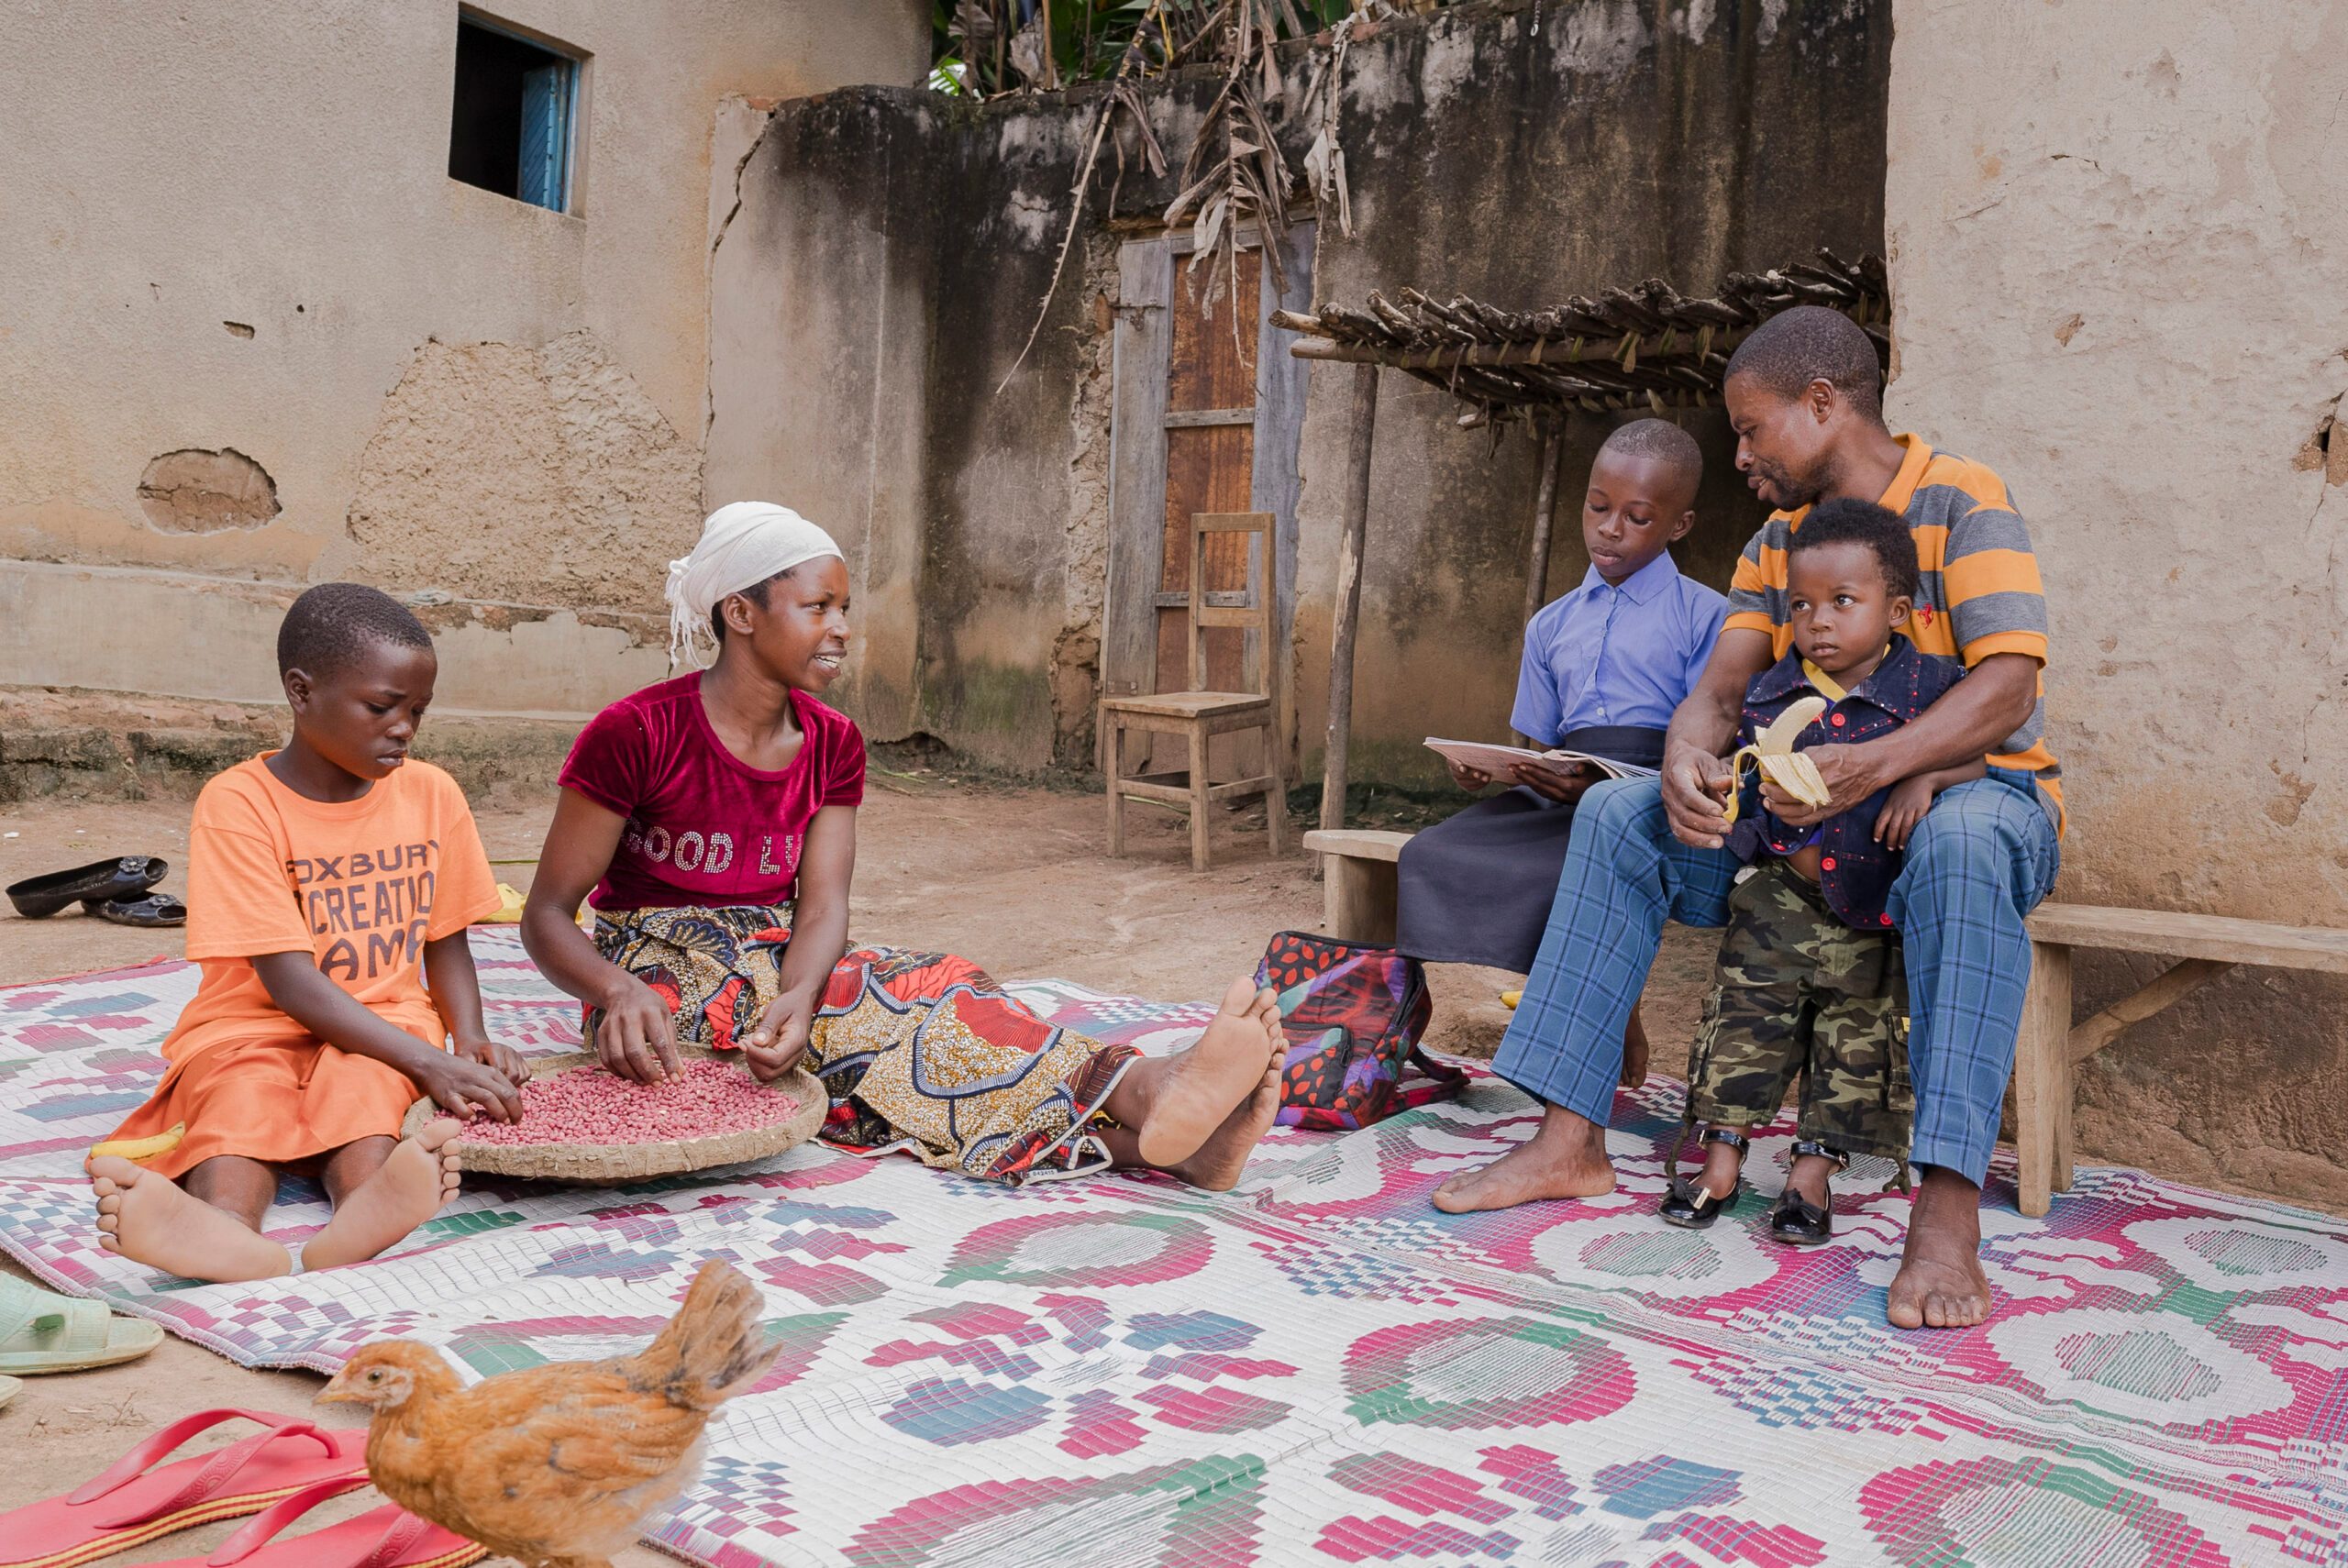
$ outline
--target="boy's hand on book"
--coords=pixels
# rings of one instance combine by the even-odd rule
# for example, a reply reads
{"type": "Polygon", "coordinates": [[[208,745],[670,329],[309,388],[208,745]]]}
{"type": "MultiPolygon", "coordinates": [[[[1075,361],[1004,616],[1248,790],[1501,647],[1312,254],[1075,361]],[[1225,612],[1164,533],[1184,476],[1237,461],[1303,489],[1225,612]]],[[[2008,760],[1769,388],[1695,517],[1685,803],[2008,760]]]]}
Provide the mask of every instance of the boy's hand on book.
{"type": "Polygon", "coordinates": [[[781,1077],[804,1054],[810,1040],[814,1010],[810,1001],[787,996],[780,998],[764,1011],[757,1027],[745,1042],[746,1062],[754,1078],[768,1084],[781,1077]]]}
{"type": "Polygon", "coordinates": [[[412,1074],[426,1094],[450,1114],[467,1122],[478,1115],[501,1122],[520,1121],[523,1113],[517,1085],[497,1069],[453,1054],[436,1052],[412,1074]]]}
{"type": "Polygon", "coordinates": [[[1455,784],[1460,789],[1472,792],[1480,790],[1494,781],[1490,774],[1445,756],[1446,767],[1455,784]]]}
{"type": "Polygon", "coordinates": [[[1517,783],[1553,801],[1562,803],[1576,801],[1598,778],[1596,770],[1582,763],[1553,764],[1543,762],[1521,762],[1512,767],[1512,776],[1517,783]]]}

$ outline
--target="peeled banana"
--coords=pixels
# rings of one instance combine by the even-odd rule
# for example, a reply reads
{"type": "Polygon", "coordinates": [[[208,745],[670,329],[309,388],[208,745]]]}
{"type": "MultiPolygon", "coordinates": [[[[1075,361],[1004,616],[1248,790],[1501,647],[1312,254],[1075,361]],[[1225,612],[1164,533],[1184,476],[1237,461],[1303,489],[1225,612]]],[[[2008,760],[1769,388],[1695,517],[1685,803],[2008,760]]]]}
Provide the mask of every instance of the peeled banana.
{"type": "Polygon", "coordinates": [[[1746,759],[1751,758],[1763,779],[1774,784],[1807,806],[1819,807],[1831,803],[1831,795],[1812,758],[1792,749],[1793,740],[1828,709],[1825,699],[1811,695],[1792,702],[1749,745],[1741,748],[1731,756],[1732,786],[1724,806],[1724,821],[1733,823],[1737,817],[1746,759]]]}
{"type": "Polygon", "coordinates": [[[175,1149],[183,1140],[186,1132],[186,1123],[180,1122],[164,1132],[139,1139],[101,1142],[89,1151],[91,1157],[114,1156],[135,1162],[150,1159],[175,1149]]]}

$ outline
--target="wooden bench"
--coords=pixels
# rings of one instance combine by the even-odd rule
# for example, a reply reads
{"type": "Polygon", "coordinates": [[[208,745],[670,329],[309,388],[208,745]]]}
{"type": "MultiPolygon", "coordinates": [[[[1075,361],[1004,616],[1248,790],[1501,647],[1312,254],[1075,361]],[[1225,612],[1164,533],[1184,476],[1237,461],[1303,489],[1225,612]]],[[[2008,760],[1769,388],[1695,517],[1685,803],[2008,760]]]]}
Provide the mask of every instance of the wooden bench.
{"type": "Polygon", "coordinates": [[[2133,1023],[2151,1017],[2237,964],[2341,974],[2348,972],[2348,930],[2315,928],[2214,916],[2048,902],[2029,917],[2033,960],[2017,1051],[2014,1079],[2021,1212],[2033,1216],[2047,1213],[2053,1190],[2068,1190],[2073,1181],[2073,1073],[2076,1066],[2133,1023]],[[2180,960],[2132,995],[2077,1023],[2072,1022],[2072,954],[2078,947],[2155,954],[2180,960]]]}
{"type": "MultiPolygon", "coordinates": [[[[2020,1211],[2032,1217],[2047,1213],[2054,1190],[2068,1190],[2073,1181],[2073,1076],[2076,1066],[2132,1025],[2153,1016],[2237,964],[2348,975],[2348,932],[2203,915],[2048,902],[2029,917],[2032,963],[2014,1066],[2015,1130],[2020,1168],[2020,1211]],[[2179,960],[2134,993],[2077,1023],[2072,1021],[2072,957],[2081,947],[2161,955],[2179,960]]],[[[1363,943],[1391,944],[1395,933],[1397,862],[1407,834],[1351,830],[1310,832],[1303,847],[1324,856],[1324,917],[1330,934],[1363,943]]]]}
{"type": "Polygon", "coordinates": [[[1398,901],[1398,866],[1400,855],[1412,834],[1391,831],[1322,829],[1306,832],[1302,841],[1305,851],[1324,856],[1324,922],[1327,935],[1374,945],[1391,945],[1395,939],[1398,901]]]}

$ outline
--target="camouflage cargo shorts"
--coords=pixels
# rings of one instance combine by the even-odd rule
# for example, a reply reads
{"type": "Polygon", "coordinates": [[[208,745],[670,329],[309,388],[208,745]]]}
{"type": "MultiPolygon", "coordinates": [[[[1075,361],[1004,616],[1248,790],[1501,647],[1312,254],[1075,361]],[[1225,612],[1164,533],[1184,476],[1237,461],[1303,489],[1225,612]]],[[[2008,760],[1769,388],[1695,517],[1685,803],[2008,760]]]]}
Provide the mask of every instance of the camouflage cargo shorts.
{"type": "Polygon", "coordinates": [[[1734,888],[1715,971],[1715,984],[1695,1041],[1689,1074],[1689,1119],[1741,1130],[1774,1121],[1797,1074],[1802,1081],[1799,1117],[1800,1135],[1848,1154],[1905,1159],[1914,1099],[1908,1066],[1908,999],[1901,945],[1897,933],[1857,931],[1840,922],[1817,889],[1778,860],[1768,860],[1734,888]]]}

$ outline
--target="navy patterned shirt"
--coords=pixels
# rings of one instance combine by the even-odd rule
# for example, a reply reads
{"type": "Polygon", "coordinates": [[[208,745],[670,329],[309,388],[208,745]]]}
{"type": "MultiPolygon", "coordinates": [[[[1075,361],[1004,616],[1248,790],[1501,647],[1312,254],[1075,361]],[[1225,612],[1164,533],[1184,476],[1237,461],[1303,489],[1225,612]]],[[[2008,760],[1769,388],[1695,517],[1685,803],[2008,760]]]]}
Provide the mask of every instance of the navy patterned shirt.
{"type": "MultiPolygon", "coordinates": [[[[1816,836],[1821,852],[1821,889],[1836,915],[1853,928],[1877,930],[1893,924],[1884,906],[1905,857],[1874,840],[1873,830],[1890,787],[1808,830],[1790,827],[1761,808],[1757,778],[1748,773],[1745,798],[1740,807],[1740,834],[1734,842],[1739,850],[1789,856],[1816,836]]],[[[1915,719],[1957,682],[1965,668],[1956,659],[1920,652],[1905,636],[1894,635],[1890,651],[1874,672],[1799,734],[1793,749],[1873,740],[1915,719]]],[[[1748,744],[1791,703],[1804,696],[1823,696],[1806,677],[1799,651],[1791,651],[1753,679],[1744,700],[1739,745],[1748,744]]]]}

